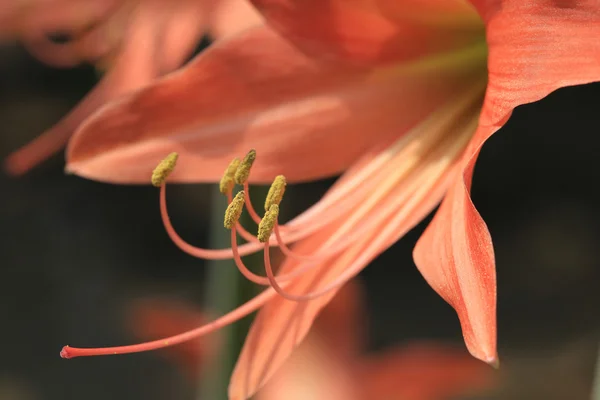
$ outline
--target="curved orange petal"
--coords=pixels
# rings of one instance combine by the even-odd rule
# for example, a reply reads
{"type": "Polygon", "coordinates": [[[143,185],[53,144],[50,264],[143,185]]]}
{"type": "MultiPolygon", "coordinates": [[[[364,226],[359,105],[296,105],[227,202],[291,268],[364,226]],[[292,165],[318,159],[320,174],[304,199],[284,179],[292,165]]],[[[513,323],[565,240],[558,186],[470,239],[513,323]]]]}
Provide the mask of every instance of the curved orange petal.
{"type": "Polygon", "coordinates": [[[484,222],[471,201],[469,192],[473,170],[479,150],[484,142],[495,130],[480,127],[465,154],[463,169],[459,170],[454,183],[444,199],[434,218],[419,240],[414,250],[414,259],[418,268],[432,288],[451,305],[455,308],[459,316],[466,345],[473,356],[492,364],[498,364],[496,345],[496,278],[493,248],[490,234],[484,222]]]}
{"type": "Polygon", "coordinates": [[[457,310],[467,346],[474,356],[490,363],[497,363],[496,344],[496,281],[493,248],[487,227],[470,199],[470,187],[473,170],[479,150],[487,138],[500,128],[516,106],[538,100],[559,87],[600,80],[600,40],[594,40],[600,33],[600,3],[595,1],[531,2],[517,0],[473,1],[486,20],[489,46],[489,81],[479,129],[464,157],[464,171],[458,175],[456,181],[427,230],[417,244],[414,254],[415,262],[426,279],[437,292],[457,310]]]}
{"type": "Polygon", "coordinates": [[[156,163],[172,150],[181,153],[180,162],[172,177],[173,181],[189,182],[217,181],[233,156],[241,156],[250,148],[255,148],[260,156],[249,179],[255,182],[270,182],[277,174],[283,174],[291,181],[307,180],[335,174],[343,170],[375,144],[396,138],[453,95],[473,71],[461,69],[411,69],[410,65],[378,72],[361,69],[342,69],[335,65],[318,62],[307,57],[266,26],[251,29],[233,38],[220,42],[200,55],[183,69],[130,96],[108,105],[88,120],[74,136],[67,151],[67,170],[88,178],[119,183],[146,183],[156,163]]]}
{"type": "Polygon", "coordinates": [[[465,352],[449,347],[433,343],[416,343],[408,346],[390,349],[381,354],[365,357],[358,365],[356,381],[361,382],[361,399],[385,399],[400,398],[404,400],[437,400],[449,398],[491,388],[494,383],[493,370],[485,365],[476,361],[465,352]]]}
{"type": "Polygon", "coordinates": [[[417,59],[432,53],[448,52],[472,43],[480,38],[468,27],[433,26],[427,23],[410,18],[412,14],[425,15],[433,8],[431,1],[425,3],[422,9],[419,2],[413,2],[412,13],[402,15],[402,9],[396,16],[385,13],[388,6],[396,9],[392,1],[362,0],[252,0],[252,2],[263,15],[268,23],[307,53],[322,58],[349,60],[362,65],[404,61],[417,59]]]}
{"type": "Polygon", "coordinates": [[[600,80],[600,2],[593,0],[552,0],[536,1],[508,0],[472,0],[486,20],[489,51],[488,69],[489,73],[489,85],[481,121],[483,125],[502,125],[516,106],[539,100],[558,88],[591,82],[600,80]]]}

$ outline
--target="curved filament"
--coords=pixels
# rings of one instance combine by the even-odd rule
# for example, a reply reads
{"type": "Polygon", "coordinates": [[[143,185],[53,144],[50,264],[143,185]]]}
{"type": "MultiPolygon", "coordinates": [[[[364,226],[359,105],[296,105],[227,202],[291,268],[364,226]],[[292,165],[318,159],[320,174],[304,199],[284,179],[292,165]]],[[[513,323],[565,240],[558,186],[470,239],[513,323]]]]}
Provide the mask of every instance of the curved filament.
{"type": "Polygon", "coordinates": [[[262,307],[267,302],[276,294],[273,290],[267,289],[260,294],[234,310],[222,316],[214,321],[189,331],[174,336],[139,344],[113,347],[97,348],[76,348],[68,346],[63,347],[60,353],[62,358],[71,358],[85,356],[114,355],[141,352],[159,349],[179,344],[191,340],[196,339],[204,335],[211,333],[237,321],[262,307]]]}
{"type": "MultiPolygon", "coordinates": [[[[260,285],[267,286],[272,285],[271,280],[267,277],[258,275],[249,270],[245,265],[241,259],[236,242],[236,227],[234,226],[231,231],[232,251],[234,255],[233,258],[237,267],[244,276],[245,277],[252,282],[260,285]]],[[[314,263],[312,264],[305,264],[291,272],[277,277],[276,280],[273,278],[274,281],[285,282],[299,276],[320,264],[314,263]]],[[[266,247],[269,247],[269,244],[265,244],[266,247]]],[[[277,287],[281,287],[278,283],[277,287]]]]}

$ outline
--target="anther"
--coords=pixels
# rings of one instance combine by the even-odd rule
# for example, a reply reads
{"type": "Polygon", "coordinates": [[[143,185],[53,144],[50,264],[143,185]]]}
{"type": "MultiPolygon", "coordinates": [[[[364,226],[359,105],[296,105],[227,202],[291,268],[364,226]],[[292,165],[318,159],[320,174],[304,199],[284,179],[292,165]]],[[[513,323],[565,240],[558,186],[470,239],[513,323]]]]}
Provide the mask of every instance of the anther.
{"type": "Polygon", "coordinates": [[[259,225],[257,237],[260,242],[265,243],[269,240],[271,234],[277,221],[279,212],[279,206],[276,204],[272,204],[269,209],[265,214],[262,219],[259,225]]]}
{"type": "Polygon", "coordinates": [[[239,191],[236,195],[232,201],[228,206],[225,213],[224,224],[224,228],[231,229],[235,226],[239,219],[243,210],[244,204],[244,191],[239,191]]]}
{"type": "Polygon", "coordinates": [[[252,148],[246,155],[239,165],[235,173],[234,179],[236,183],[241,185],[245,183],[249,176],[251,168],[255,160],[256,156],[256,151],[252,148]]]}
{"type": "Polygon", "coordinates": [[[274,180],[269,190],[266,198],[264,207],[266,211],[270,210],[271,206],[274,204],[279,205],[282,200],[286,187],[286,178],[282,175],[278,175],[274,180]]]}
{"type": "Polygon", "coordinates": [[[163,159],[154,170],[151,177],[151,182],[153,186],[157,187],[161,187],[171,173],[174,169],[176,165],[178,157],[178,153],[174,152],[163,159]]]}
{"type": "Polygon", "coordinates": [[[230,192],[233,188],[234,184],[234,178],[240,164],[239,158],[234,158],[228,166],[223,175],[220,181],[220,192],[225,195],[230,192]]]}

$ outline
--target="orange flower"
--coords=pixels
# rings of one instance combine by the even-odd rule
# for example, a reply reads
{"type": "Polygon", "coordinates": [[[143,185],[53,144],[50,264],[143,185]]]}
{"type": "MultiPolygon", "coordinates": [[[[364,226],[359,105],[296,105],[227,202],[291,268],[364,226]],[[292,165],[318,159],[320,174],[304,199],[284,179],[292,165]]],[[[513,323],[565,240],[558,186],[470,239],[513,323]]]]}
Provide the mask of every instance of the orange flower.
{"type": "Polygon", "coordinates": [[[100,68],[108,71],[96,87],[66,116],[53,127],[24,147],[11,155],[5,162],[5,167],[9,173],[17,175],[25,172],[62,148],[79,124],[106,102],[119,96],[131,92],[180,67],[194,51],[202,35],[209,33],[216,37],[224,37],[253,25],[261,24],[261,18],[245,0],[17,0],[0,5],[0,39],[19,39],[35,57],[48,64],[59,67],[71,67],[83,62],[93,62],[100,68]],[[67,34],[71,40],[61,43],[53,42],[48,35],[54,33],[67,34]]]}
{"type": "MultiPolygon", "coordinates": [[[[315,317],[339,288],[428,214],[442,200],[440,208],[414,250],[415,263],[430,285],[457,310],[468,350],[476,357],[494,365],[498,363],[496,348],[496,281],[493,248],[489,232],[470,199],[471,174],[483,143],[506,122],[515,106],[540,99],[557,88],[600,80],[600,22],[600,4],[596,1],[454,0],[254,0],[269,24],[218,42],[180,72],[105,107],[83,125],[69,145],[67,170],[84,177],[116,183],[143,183],[158,160],[171,150],[181,154],[181,162],[171,179],[181,182],[215,182],[233,156],[245,148],[255,148],[259,156],[249,180],[262,184],[282,173],[291,183],[345,173],[321,202],[278,230],[276,210],[266,215],[277,237],[264,245],[267,278],[250,275],[236,256],[238,267],[255,282],[273,286],[261,295],[209,325],[175,337],[180,341],[206,333],[262,307],[246,342],[230,384],[231,399],[247,398],[263,385],[307,334],[315,317]],[[269,265],[269,245],[299,242],[275,281],[269,265]]],[[[237,249],[211,251],[192,248],[177,236],[165,217],[168,233],[182,249],[198,256],[222,259],[260,249],[260,244],[250,243],[237,249]]],[[[161,347],[159,342],[135,346],[88,350],[64,348],[63,356],[121,353],[161,347]]],[[[162,212],[166,216],[164,183],[161,190],[162,212]]],[[[230,219],[234,245],[237,225],[230,219]]],[[[232,198],[230,185],[225,192],[232,198]]]]}

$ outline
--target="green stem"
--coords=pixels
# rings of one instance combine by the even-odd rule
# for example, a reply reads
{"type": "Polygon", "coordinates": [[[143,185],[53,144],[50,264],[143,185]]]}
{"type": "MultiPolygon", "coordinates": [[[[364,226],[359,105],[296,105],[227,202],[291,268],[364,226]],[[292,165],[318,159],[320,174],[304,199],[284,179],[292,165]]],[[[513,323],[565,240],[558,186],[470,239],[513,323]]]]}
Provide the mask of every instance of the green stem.
{"type": "MultiPolygon", "coordinates": [[[[227,326],[215,334],[220,345],[218,356],[208,361],[202,361],[206,364],[202,366],[197,399],[227,400],[227,386],[234,363],[233,344],[235,336],[234,331],[235,326],[227,326]]],[[[205,285],[206,289],[206,296],[205,305],[210,312],[219,315],[233,309],[239,302],[238,298],[240,279],[234,264],[231,260],[212,260],[206,262],[207,273],[205,285]]],[[[226,207],[226,203],[215,185],[212,189],[211,199],[212,203],[211,210],[209,248],[216,248],[227,247],[229,240],[229,232],[223,228],[223,217],[226,207]]]]}
{"type": "MultiPolygon", "coordinates": [[[[250,325],[251,320],[247,318],[242,321],[224,328],[216,333],[220,346],[218,356],[202,365],[197,400],[227,400],[227,391],[229,380],[250,325]]],[[[242,277],[232,260],[216,260],[207,262],[206,298],[205,305],[210,311],[220,315],[232,310],[249,298],[256,294],[256,288],[242,277]]],[[[230,246],[230,232],[223,227],[223,218],[227,204],[223,196],[215,185],[211,198],[210,240],[208,245],[212,248],[221,248],[230,246]]],[[[246,258],[245,263],[251,268],[261,263],[262,258],[258,254],[246,258]]],[[[245,213],[240,220],[247,227],[251,227],[251,220],[245,213]]],[[[265,190],[253,190],[264,198],[265,190]]]]}
{"type": "Polygon", "coordinates": [[[592,386],[592,392],[591,399],[594,400],[600,400],[600,345],[599,343],[598,350],[598,354],[595,369],[595,375],[594,380],[592,386]]]}

